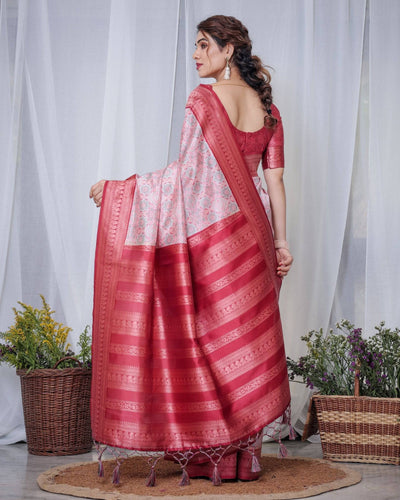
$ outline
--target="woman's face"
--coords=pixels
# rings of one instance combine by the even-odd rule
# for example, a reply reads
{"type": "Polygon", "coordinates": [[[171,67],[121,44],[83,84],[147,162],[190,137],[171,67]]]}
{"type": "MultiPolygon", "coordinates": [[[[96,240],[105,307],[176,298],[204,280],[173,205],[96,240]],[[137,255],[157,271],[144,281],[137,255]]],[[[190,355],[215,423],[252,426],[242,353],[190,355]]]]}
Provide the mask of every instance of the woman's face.
{"type": "Polygon", "coordinates": [[[214,78],[218,81],[223,79],[226,63],[226,57],[230,58],[232,50],[232,46],[228,43],[222,50],[210,35],[204,32],[199,32],[197,35],[195,44],[196,48],[192,58],[196,61],[196,68],[200,78],[214,78]]]}

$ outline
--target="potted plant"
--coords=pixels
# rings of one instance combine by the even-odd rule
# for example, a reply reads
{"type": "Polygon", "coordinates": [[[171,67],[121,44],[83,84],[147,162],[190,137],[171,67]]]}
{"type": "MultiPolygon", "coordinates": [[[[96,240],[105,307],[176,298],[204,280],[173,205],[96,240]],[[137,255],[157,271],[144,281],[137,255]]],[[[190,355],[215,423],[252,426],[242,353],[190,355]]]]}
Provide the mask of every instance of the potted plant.
{"type": "Polygon", "coordinates": [[[20,302],[21,310],[14,309],[15,322],[6,332],[0,332],[0,362],[5,362],[17,369],[17,374],[20,378],[28,451],[33,454],[44,455],[70,455],[88,452],[92,447],[90,420],[91,347],[91,341],[88,327],[81,333],[78,344],[80,351],[76,356],[66,341],[71,329],[54,320],[52,311],[42,295],[42,308],[38,309],[20,302]]]}
{"type": "Polygon", "coordinates": [[[364,339],[361,328],[356,328],[349,322],[344,320],[336,326],[336,330],[330,330],[325,336],[322,330],[317,331],[313,330],[301,338],[306,344],[307,352],[296,361],[287,358],[290,379],[294,381],[298,378],[310,388],[319,391],[312,395],[307,422],[303,434],[303,440],[319,429],[324,458],[340,461],[350,461],[372,463],[400,464],[400,329],[386,329],[384,321],[377,326],[373,335],[364,339]]]}

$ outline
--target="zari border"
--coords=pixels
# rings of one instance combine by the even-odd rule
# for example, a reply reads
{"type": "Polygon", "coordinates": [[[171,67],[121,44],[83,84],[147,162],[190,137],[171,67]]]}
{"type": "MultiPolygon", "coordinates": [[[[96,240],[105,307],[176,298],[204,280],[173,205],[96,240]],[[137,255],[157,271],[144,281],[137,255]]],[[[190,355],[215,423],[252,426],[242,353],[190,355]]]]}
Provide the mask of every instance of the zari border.
{"type": "Polygon", "coordinates": [[[93,429],[102,428],[104,415],[99,411],[105,404],[99,404],[100,400],[104,403],[107,369],[108,360],[106,354],[110,336],[110,330],[107,325],[111,325],[111,318],[114,308],[116,284],[118,277],[115,267],[121,258],[133,201],[136,183],[136,175],[122,182],[106,182],[104,188],[98,228],[95,261],[93,318],[93,336],[97,339],[92,345],[92,358],[94,363],[104,369],[96,370],[97,374],[96,378],[92,377],[91,420],[93,429]],[[93,401],[97,401],[97,405],[93,405],[93,401]]]}
{"type": "Polygon", "coordinates": [[[274,285],[278,297],[282,281],[276,273],[277,264],[272,231],[266,212],[233,133],[230,125],[227,121],[226,113],[221,102],[210,85],[201,84],[191,93],[187,105],[192,111],[199,123],[205,138],[211,149],[231,189],[237,203],[250,225],[264,257],[271,281],[274,285]]]}

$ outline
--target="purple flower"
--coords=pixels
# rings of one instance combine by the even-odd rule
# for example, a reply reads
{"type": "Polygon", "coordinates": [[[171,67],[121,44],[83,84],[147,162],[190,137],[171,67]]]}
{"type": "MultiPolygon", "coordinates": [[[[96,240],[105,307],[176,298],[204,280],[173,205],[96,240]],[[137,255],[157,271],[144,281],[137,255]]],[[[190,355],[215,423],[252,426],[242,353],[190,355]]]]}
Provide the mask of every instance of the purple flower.
{"type": "Polygon", "coordinates": [[[309,377],[307,377],[306,384],[306,386],[310,388],[311,389],[315,388],[314,387],[314,386],[309,377]]]}

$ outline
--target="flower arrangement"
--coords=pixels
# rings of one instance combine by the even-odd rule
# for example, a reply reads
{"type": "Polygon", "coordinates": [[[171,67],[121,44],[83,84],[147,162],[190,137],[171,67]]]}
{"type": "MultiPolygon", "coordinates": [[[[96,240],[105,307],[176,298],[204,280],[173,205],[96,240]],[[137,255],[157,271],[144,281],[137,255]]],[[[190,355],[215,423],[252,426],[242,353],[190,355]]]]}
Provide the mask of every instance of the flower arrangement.
{"type": "MultiPolygon", "coordinates": [[[[79,360],[84,368],[91,368],[91,342],[88,325],[81,333],[78,344],[80,351],[77,355],[70,349],[67,339],[71,329],[55,321],[53,317],[54,311],[51,310],[44,297],[41,294],[42,308],[38,309],[20,302],[21,310],[14,309],[15,323],[5,332],[0,332],[0,338],[5,342],[0,344],[0,362],[5,362],[17,369],[40,369],[53,368],[56,363],[65,357],[74,357],[79,360]]],[[[63,368],[75,365],[73,360],[68,359],[59,364],[57,368],[63,368]]]]}
{"type": "Polygon", "coordinates": [[[300,376],[302,380],[310,389],[316,388],[322,395],[352,395],[354,391],[354,381],[357,376],[359,380],[360,395],[366,396],[396,398],[400,397],[400,330],[397,328],[393,330],[386,328],[384,321],[375,327],[376,333],[368,338],[363,338],[361,329],[356,327],[346,320],[342,320],[336,327],[337,331],[330,330],[325,336],[322,329],[318,331],[313,330],[301,338],[307,344],[307,353],[296,361],[288,357],[287,361],[290,381],[300,376]]]}

